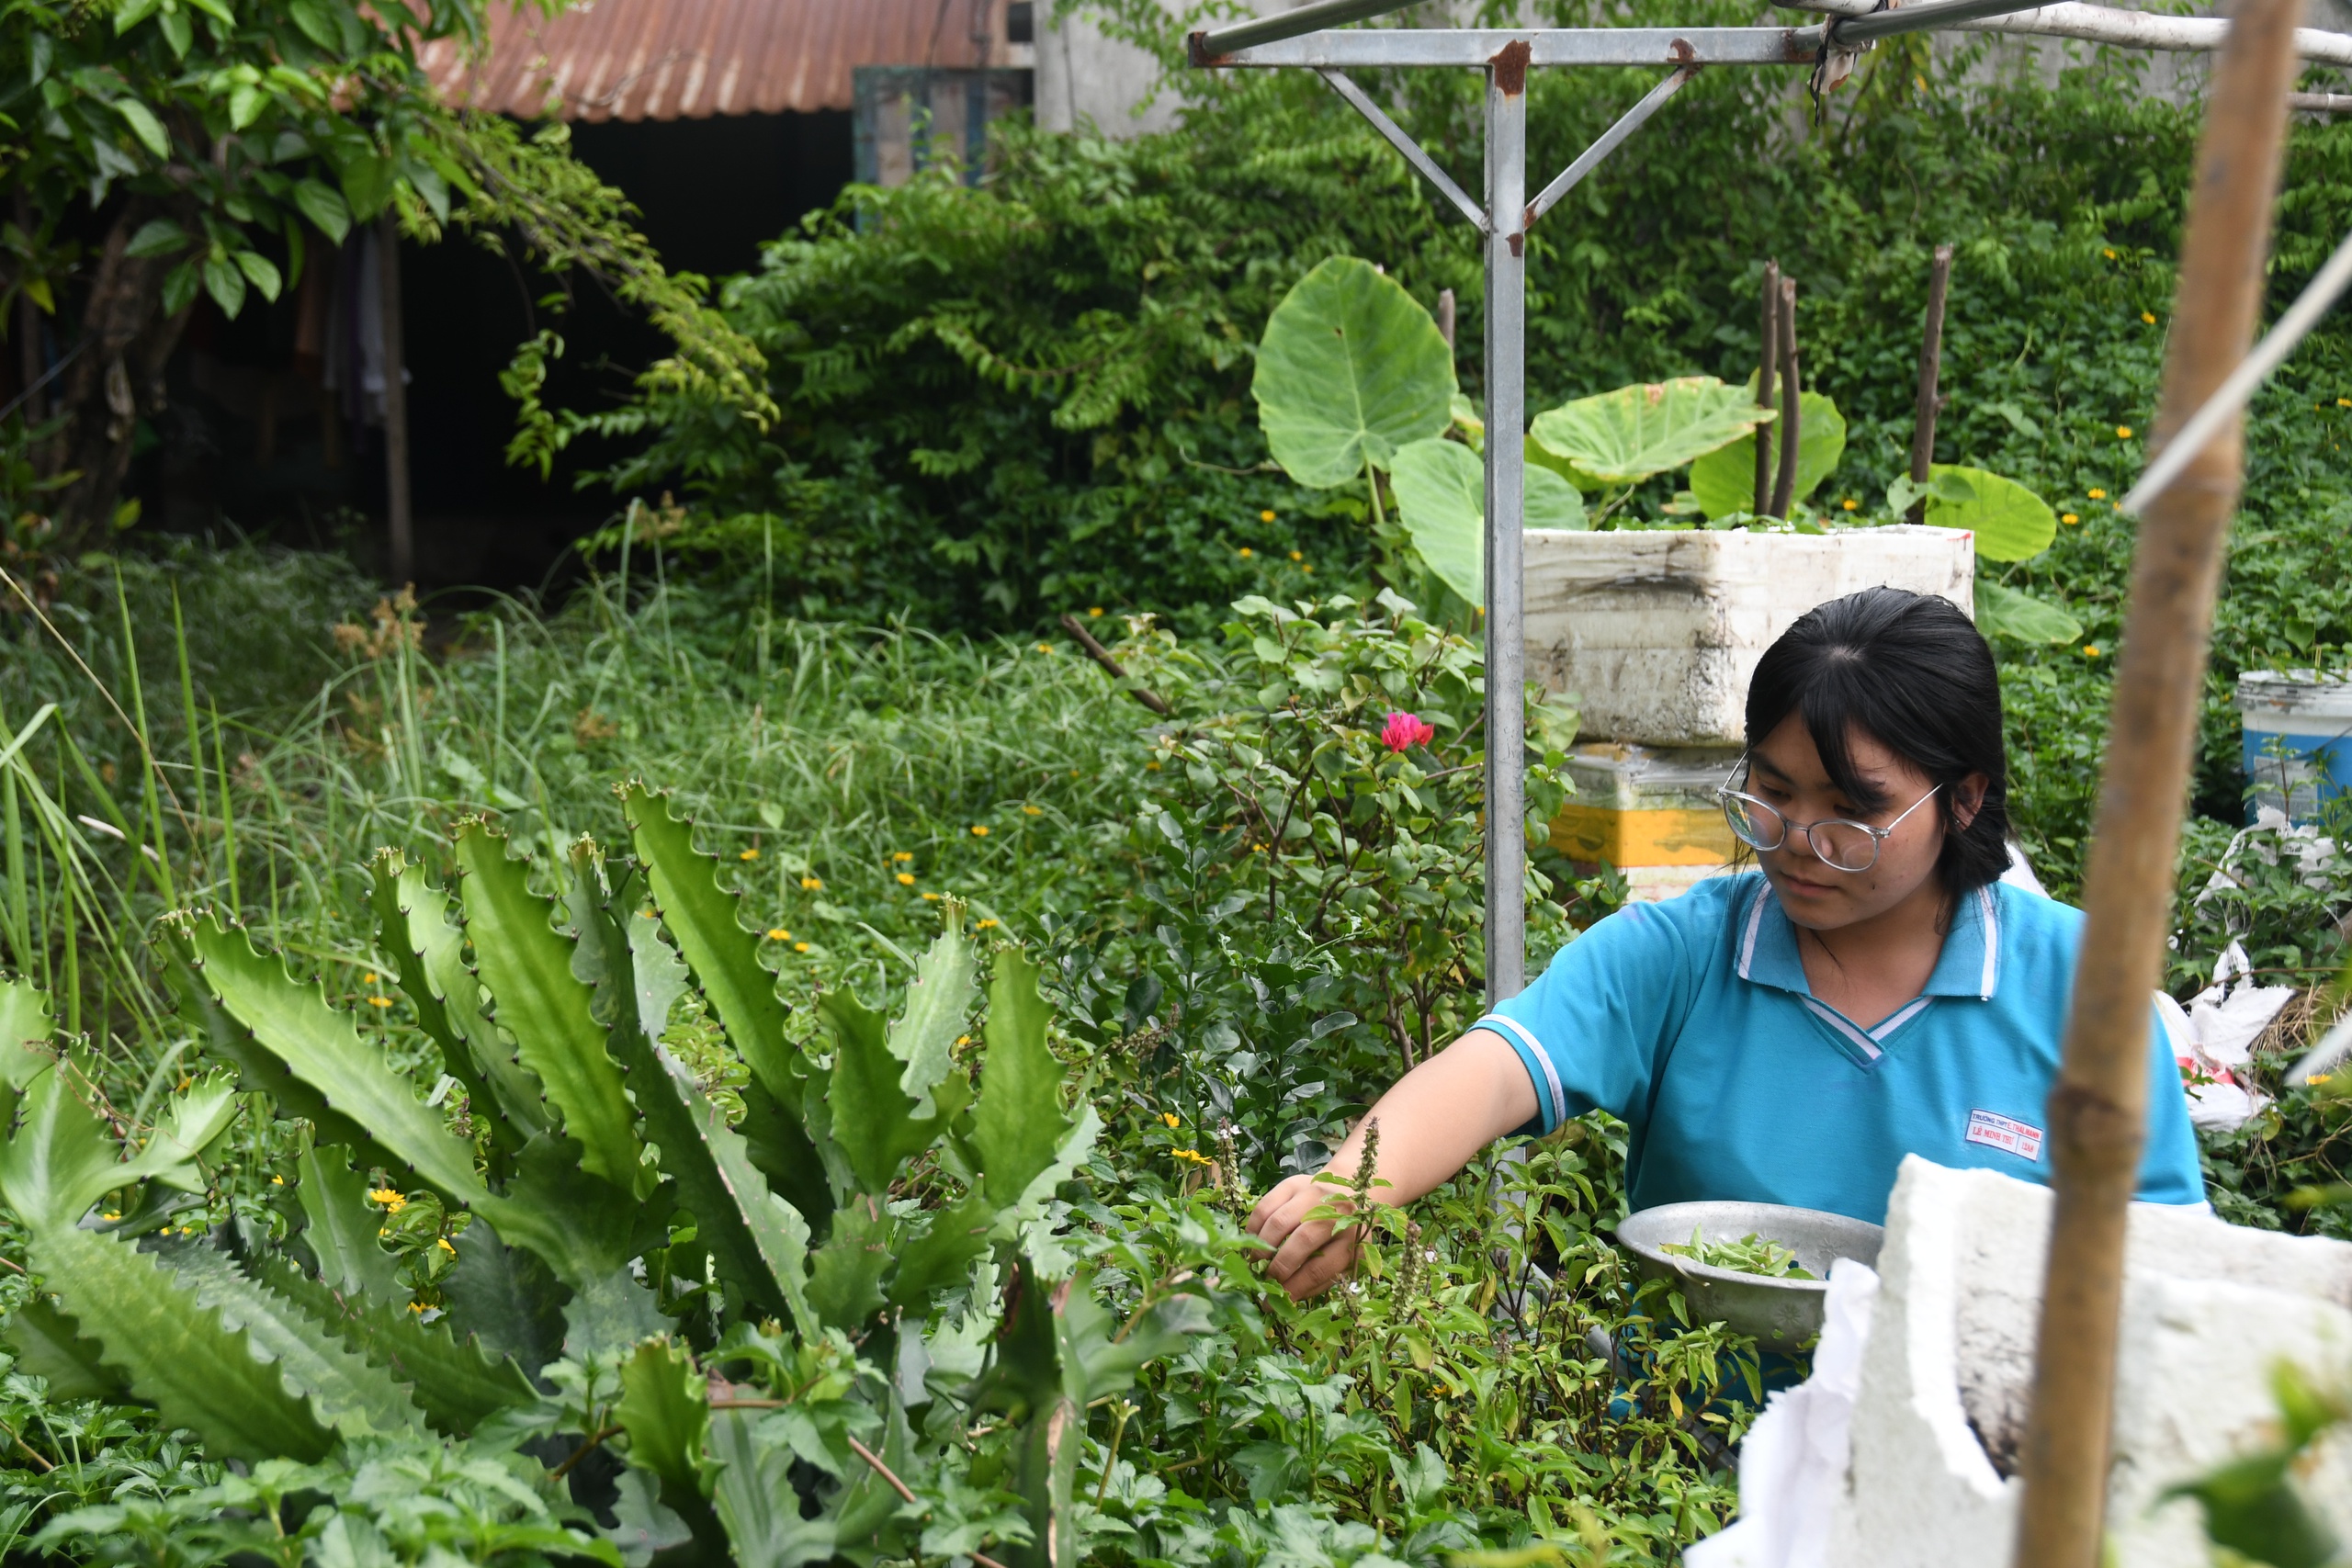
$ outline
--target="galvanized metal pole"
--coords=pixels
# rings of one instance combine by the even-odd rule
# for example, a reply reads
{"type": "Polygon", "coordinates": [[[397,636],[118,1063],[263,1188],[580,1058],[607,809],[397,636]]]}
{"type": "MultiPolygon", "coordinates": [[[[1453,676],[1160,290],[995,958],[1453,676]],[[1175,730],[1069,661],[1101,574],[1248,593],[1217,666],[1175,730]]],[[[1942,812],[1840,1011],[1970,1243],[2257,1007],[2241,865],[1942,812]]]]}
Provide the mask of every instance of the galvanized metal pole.
{"type": "Polygon", "coordinates": [[[1530,45],[1515,39],[1489,61],[1486,111],[1487,200],[1485,344],[1486,409],[1486,659],[1485,676],[1487,882],[1485,920],[1487,1006],[1517,995],[1525,985],[1523,665],[1522,559],[1525,407],[1524,376],[1526,88],[1530,45]]]}

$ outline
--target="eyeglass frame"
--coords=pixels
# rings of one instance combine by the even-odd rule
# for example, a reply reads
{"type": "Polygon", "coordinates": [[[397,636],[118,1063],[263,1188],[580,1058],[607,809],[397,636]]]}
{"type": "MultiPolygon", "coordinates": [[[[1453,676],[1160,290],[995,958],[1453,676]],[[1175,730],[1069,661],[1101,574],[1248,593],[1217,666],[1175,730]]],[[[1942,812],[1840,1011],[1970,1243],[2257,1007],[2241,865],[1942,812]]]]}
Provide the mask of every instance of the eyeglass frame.
{"type": "Polygon", "coordinates": [[[1848,818],[1830,818],[1805,824],[1797,823],[1770,803],[1731,786],[1730,781],[1750,766],[1751,758],[1744,754],[1715,795],[1736,840],[1759,853],[1775,852],[1787,846],[1792,833],[1802,833],[1814,857],[1829,869],[1858,875],[1874,868],[1887,840],[1905,819],[1942,791],[1945,784],[1938,784],[1905,808],[1883,829],[1848,818]],[[1844,866],[1827,857],[1812,836],[1815,829],[1838,825],[1857,829],[1870,835],[1873,848],[1870,861],[1858,867],[1844,866]],[[1769,847],[1753,843],[1741,834],[1732,817],[1733,800],[1751,803],[1780,820],[1783,829],[1780,841],[1769,847]]]}

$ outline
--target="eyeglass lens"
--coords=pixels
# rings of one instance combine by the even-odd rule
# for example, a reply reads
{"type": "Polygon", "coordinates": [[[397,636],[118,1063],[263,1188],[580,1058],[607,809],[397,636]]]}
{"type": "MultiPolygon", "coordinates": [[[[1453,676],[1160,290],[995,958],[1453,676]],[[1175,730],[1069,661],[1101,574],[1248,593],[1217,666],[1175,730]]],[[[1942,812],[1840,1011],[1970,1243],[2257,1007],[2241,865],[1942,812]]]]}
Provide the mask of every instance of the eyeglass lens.
{"type": "MultiPolygon", "coordinates": [[[[1877,846],[1875,836],[1862,825],[1834,819],[1815,823],[1805,830],[1814,853],[1831,868],[1853,872],[1867,870],[1876,862],[1877,846]]],[[[1781,849],[1789,836],[1790,825],[1778,811],[1762,802],[1736,795],[1724,795],[1725,818],[1736,836],[1757,850],[1770,851],[1781,849]]]]}

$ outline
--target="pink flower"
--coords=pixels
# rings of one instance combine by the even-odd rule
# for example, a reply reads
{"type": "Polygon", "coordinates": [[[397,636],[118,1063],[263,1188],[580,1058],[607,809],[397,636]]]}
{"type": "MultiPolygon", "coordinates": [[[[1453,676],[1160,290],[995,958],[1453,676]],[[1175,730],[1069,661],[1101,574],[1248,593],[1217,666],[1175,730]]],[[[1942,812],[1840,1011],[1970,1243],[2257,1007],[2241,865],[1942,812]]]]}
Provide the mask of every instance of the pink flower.
{"type": "Polygon", "coordinates": [[[1393,752],[1401,753],[1415,746],[1426,746],[1434,739],[1433,728],[1411,713],[1392,712],[1387,715],[1381,737],[1381,743],[1393,752]]]}

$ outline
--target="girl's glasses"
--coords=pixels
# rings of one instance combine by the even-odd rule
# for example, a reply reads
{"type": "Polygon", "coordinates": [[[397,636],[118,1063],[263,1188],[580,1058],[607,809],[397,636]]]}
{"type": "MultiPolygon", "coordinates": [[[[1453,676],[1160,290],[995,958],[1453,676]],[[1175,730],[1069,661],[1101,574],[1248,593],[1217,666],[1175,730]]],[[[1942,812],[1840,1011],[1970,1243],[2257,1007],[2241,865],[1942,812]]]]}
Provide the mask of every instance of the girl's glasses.
{"type": "Polygon", "coordinates": [[[1794,824],[1770,804],[1726,785],[1717,791],[1729,828],[1742,842],[1761,852],[1782,849],[1792,833],[1804,834],[1815,857],[1833,869],[1851,874],[1872,869],[1884,842],[1904,819],[1940,791],[1942,784],[1933,787],[1883,828],[1847,819],[1826,819],[1809,824],[1794,824]]]}

